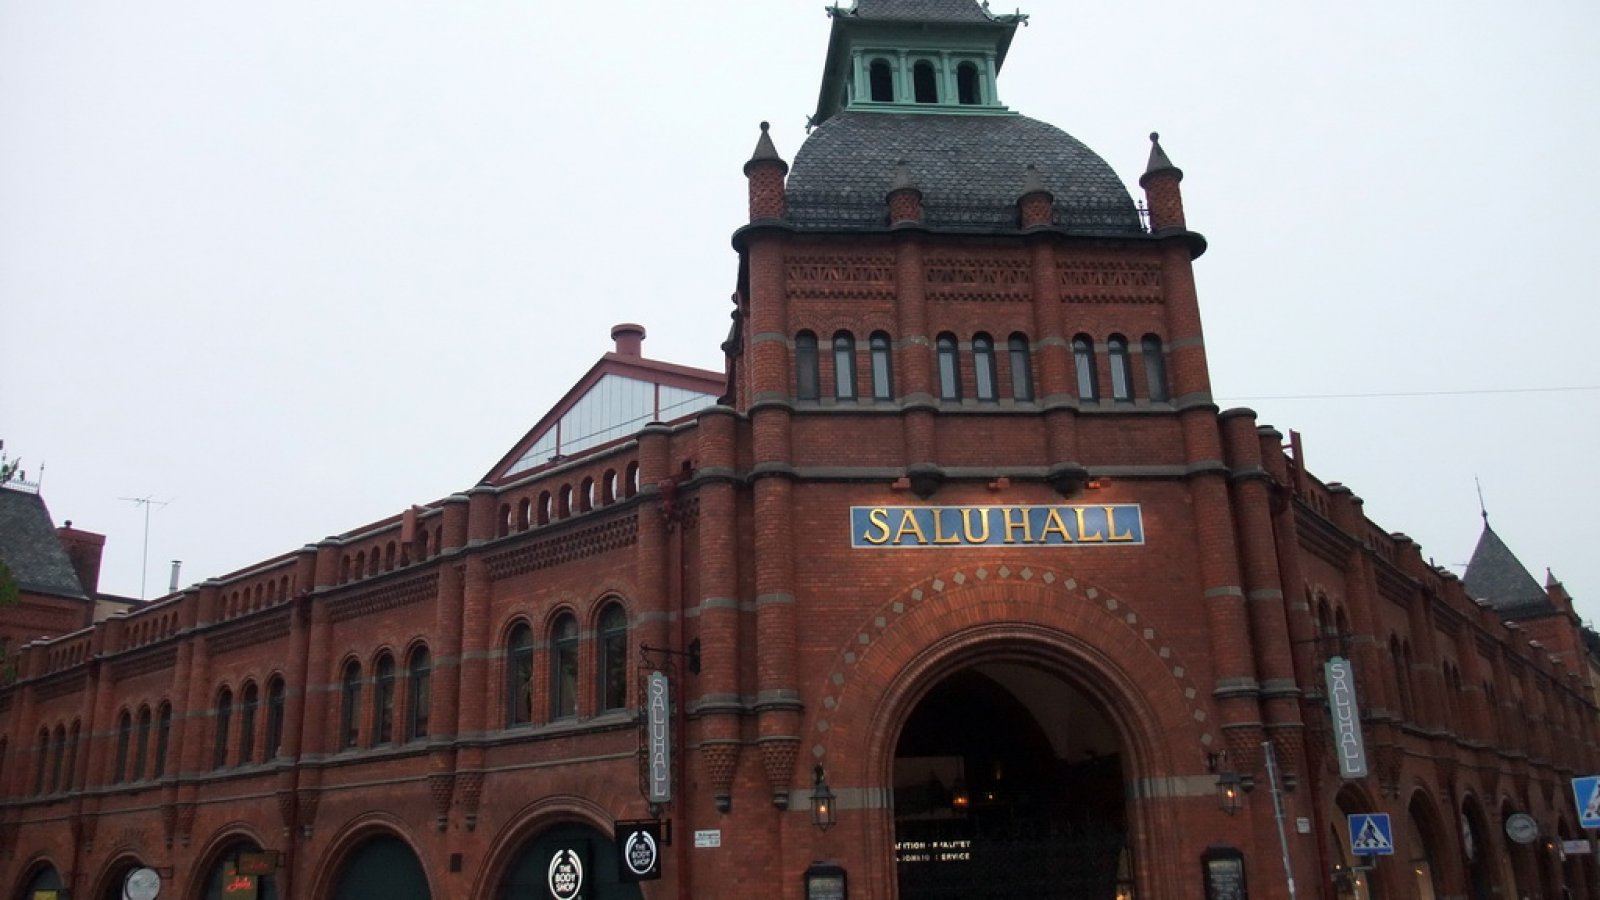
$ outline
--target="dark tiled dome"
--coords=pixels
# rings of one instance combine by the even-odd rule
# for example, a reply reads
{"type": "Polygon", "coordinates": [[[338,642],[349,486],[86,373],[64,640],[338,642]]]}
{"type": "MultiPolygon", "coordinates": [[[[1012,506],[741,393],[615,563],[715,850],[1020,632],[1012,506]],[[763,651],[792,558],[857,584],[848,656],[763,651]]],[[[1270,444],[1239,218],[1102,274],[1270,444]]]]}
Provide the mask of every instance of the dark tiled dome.
{"type": "Polygon", "coordinates": [[[1055,200],[1055,224],[1072,231],[1090,234],[1140,234],[1140,220],[1129,193],[1105,161],[1073,137],[1048,124],[1017,115],[942,115],[843,111],[830,117],[812,133],[796,154],[787,182],[789,217],[801,229],[880,228],[886,224],[886,200],[898,160],[905,159],[913,182],[923,193],[924,225],[975,230],[1009,230],[1017,228],[1016,202],[1023,189],[1026,167],[1032,163],[1055,200]]]}

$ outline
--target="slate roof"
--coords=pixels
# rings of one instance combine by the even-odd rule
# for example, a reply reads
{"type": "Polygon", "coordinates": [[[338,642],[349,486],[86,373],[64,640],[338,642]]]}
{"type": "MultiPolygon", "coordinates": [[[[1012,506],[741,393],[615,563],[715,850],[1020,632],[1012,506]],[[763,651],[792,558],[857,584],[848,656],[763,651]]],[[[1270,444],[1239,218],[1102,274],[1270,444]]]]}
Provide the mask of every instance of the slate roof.
{"type": "Polygon", "coordinates": [[[924,225],[984,231],[1014,230],[1017,226],[1016,200],[1024,191],[1027,165],[1033,164],[1055,199],[1055,223],[1074,232],[1117,235],[1141,234],[1141,222],[1127,189],[1107,163],[1078,140],[1051,125],[1019,115],[953,115],[846,111],[833,115],[812,133],[796,154],[787,182],[789,218],[800,229],[856,229],[885,227],[887,213],[884,198],[891,185],[898,160],[906,159],[913,184],[923,192],[924,225]]]}
{"type": "Polygon", "coordinates": [[[1484,527],[1463,577],[1463,586],[1470,596],[1488,602],[1503,614],[1548,612],[1553,610],[1546,592],[1488,524],[1485,518],[1484,527]]]}
{"type": "Polygon", "coordinates": [[[88,600],[74,568],[59,540],[47,508],[41,496],[35,493],[0,487],[0,559],[7,563],[22,592],[42,594],[88,600]]]}
{"type": "Polygon", "coordinates": [[[992,21],[975,0],[857,0],[854,10],[846,10],[842,13],[860,19],[885,20],[907,20],[968,23],[988,23],[992,21]]]}

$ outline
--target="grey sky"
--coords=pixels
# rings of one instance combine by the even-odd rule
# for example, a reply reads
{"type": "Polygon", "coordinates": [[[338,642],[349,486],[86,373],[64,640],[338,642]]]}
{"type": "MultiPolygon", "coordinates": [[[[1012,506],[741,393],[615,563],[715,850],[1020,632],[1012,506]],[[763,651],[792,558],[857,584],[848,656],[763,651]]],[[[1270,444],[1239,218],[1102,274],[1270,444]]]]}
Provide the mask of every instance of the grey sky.
{"type": "MultiPolygon", "coordinates": [[[[612,323],[644,323],[647,356],[718,369],[736,263],[727,239],[746,214],[742,166],[766,118],[781,154],[792,159],[814,105],[828,28],[820,0],[677,3],[0,2],[0,437],[33,475],[45,460],[44,493],[55,517],[109,535],[102,588],[138,595],[142,514],[120,496],[173,501],[151,517],[149,595],[163,593],[168,560],[185,559],[185,583],[217,575],[472,485],[609,344],[612,323]]],[[[1312,471],[1353,486],[1380,527],[1410,533],[1442,565],[1465,563],[1480,529],[1473,477],[1481,476],[1493,526],[1539,578],[1550,565],[1590,618],[1600,617],[1600,578],[1591,523],[1600,502],[1600,390],[1301,400],[1312,395],[1596,387],[1600,372],[1588,345],[1600,327],[1590,268],[1600,243],[1600,189],[1590,149],[1600,145],[1600,5],[1589,2],[1112,3],[1033,2],[999,81],[1003,102],[1082,138],[1134,186],[1154,129],[1181,168],[1190,225],[1212,241],[1197,270],[1215,387],[1224,405],[1249,405],[1278,428],[1301,430],[1312,471]]]]}

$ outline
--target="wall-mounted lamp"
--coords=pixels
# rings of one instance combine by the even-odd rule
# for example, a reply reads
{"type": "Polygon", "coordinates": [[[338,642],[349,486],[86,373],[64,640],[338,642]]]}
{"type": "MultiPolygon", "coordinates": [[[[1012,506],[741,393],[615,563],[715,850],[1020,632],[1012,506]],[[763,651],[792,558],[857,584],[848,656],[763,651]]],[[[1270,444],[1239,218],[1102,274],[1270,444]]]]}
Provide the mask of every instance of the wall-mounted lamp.
{"type": "Polygon", "coordinates": [[[1216,786],[1219,808],[1228,815],[1235,815],[1242,807],[1242,795],[1250,790],[1254,783],[1243,778],[1237,773],[1223,766],[1226,756],[1225,752],[1207,753],[1206,759],[1208,771],[1217,775],[1216,786]]]}
{"type": "Polygon", "coordinates": [[[970,805],[970,795],[963,780],[958,776],[952,788],[951,799],[951,808],[958,813],[965,813],[970,805]]]}
{"type": "Polygon", "coordinates": [[[819,764],[814,767],[814,783],[811,802],[813,823],[819,830],[825,832],[836,823],[835,795],[826,783],[823,767],[819,764]]]}

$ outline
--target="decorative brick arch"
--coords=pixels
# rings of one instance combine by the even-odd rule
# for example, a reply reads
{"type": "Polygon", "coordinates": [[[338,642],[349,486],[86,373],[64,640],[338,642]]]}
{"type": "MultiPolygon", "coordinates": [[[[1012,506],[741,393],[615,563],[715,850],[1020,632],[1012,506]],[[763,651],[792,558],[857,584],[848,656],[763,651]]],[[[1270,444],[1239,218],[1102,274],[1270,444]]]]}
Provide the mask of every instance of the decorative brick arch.
{"type": "Polygon", "coordinates": [[[124,877],[135,868],[150,865],[146,861],[147,857],[142,856],[134,849],[124,844],[111,851],[108,855],[107,861],[102,865],[95,879],[89,897],[93,900],[106,896],[119,876],[124,877]]]}
{"type": "Polygon", "coordinates": [[[189,900],[203,900],[206,889],[206,877],[221,858],[224,851],[239,843],[246,841],[253,842],[257,847],[264,848],[268,847],[257,828],[244,821],[234,821],[217,828],[196,856],[187,880],[188,889],[181,895],[189,900]]]}
{"type": "MultiPolygon", "coordinates": [[[[844,767],[828,767],[834,787],[876,787],[890,784],[893,755],[903,725],[927,692],[949,675],[981,662],[1027,662],[1049,671],[1083,692],[1112,723],[1127,754],[1128,783],[1136,794],[1155,779],[1203,771],[1205,753],[1216,741],[1207,699],[1165,637],[1131,604],[1061,572],[1037,566],[993,562],[948,570],[908,588],[868,615],[833,659],[809,721],[802,754],[807,764],[826,762],[834,742],[833,720],[858,714],[864,724],[863,753],[844,767]],[[1194,749],[1192,759],[1173,751],[1187,743],[1194,749]]],[[[893,816],[873,815],[865,831],[875,872],[868,873],[867,883],[892,884],[893,816]]],[[[1138,801],[1129,806],[1129,830],[1137,847],[1178,846],[1171,819],[1150,815],[1138,801]]],[[[1158,894],[1178,889],[1180,871],[1170,859],[1140,859],[1141,886],[1158,894]]]]}
{"type": "MultiPolygon", "coordinates": [[[[40,852],[32,856],[18,869],[18,873],[5,896],[22,900],[31,900],[31,897],[22,897],[22,892],[25,886],[46,868],[54,870],[58,879],[66,886],[68,875],[48,853],[40,852]]],[[[12,841],[12,847],[16,842],[12,841]]]]}
{"type": "Polygon", "coordinates": [[[411,833],[411,825],[397,816],[386,812],[374,812],[355,817],[344,825],[329,843],[313,870],[314,878],[309,896],[313,898],[325,898],[329,897],[346,860],[357,847],[369,838],[385,836],[399,840],[410,849],[427,877],[429,894],[435,900],[442,900],[449,895],[441,891],[437,882],[437,874],[430,869],[427,856],[420,850],[421,846],[411,833]]]}
{"type": "Polygon", "coordinates": [[[546,796],[530,803],[509,817],[490,843],[489,848],[469,896],[477,898],[494,898],[501,880],[527,844],[549,828],[566,823],[579,823],[605,834],[612,829],[616,815],[615,810],[624,809],[639,801],[637,791],[629,795],[603,797],[603,804],[582,796],[567,794],[546,796]]]}

